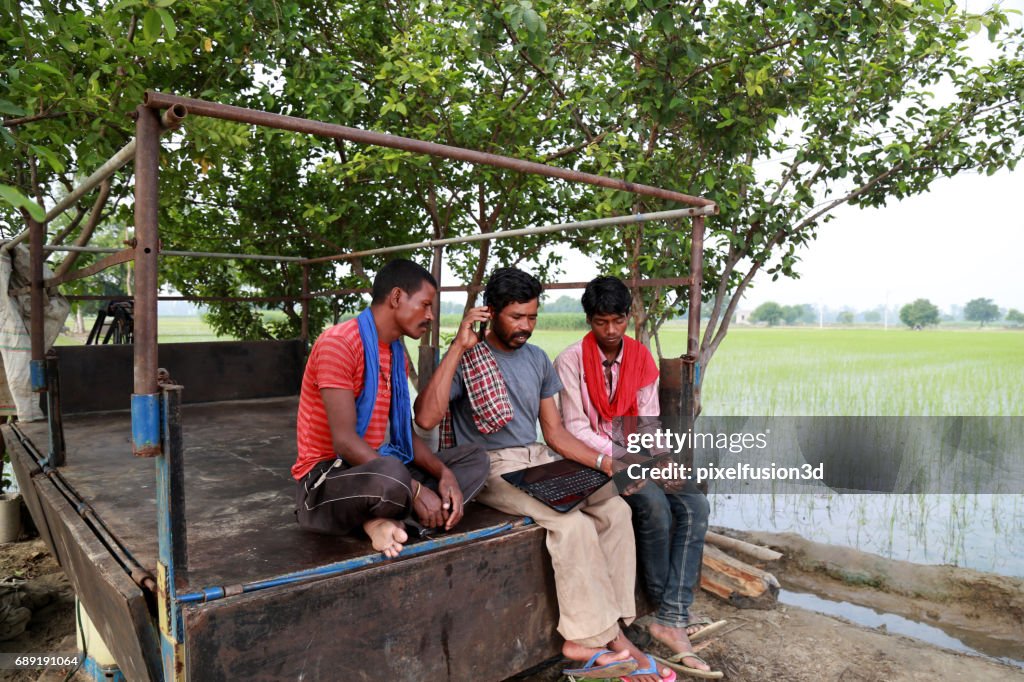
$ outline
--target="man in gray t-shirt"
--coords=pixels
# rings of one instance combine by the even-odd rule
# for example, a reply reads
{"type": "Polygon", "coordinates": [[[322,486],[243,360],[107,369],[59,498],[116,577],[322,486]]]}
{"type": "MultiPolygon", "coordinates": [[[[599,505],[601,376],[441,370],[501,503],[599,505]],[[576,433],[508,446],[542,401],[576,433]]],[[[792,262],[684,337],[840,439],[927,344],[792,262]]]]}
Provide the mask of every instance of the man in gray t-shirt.
{"type": "Polygon", "coordinates": [[[583,444],[564,428],[554,397],[562,386],[550,360],[542,350],[527,343],[535,325],[542,286],[533,276],[511,267],[494,271],[485,289],[485,306],[468,311],[450,348],[426,388],[415,400],[416,423],[425,430],[437,427],[450,407],[457,444],[473,443],[485,446],[491,457],[491,472],[478,500],[508,514],[530,516],[548,532],[546,542],[554,571],[559,611],[558,631],[565,640],[561,651],[569,659],[587,663],[565,672],[579,676],[624,677],[637,682],[656,682],[673,674],[668,668],[660,669],[624,635],[619,623],[629,624],[635,617],[636,553],[629,506],[618,496],[594,504],[587,501],[568,513],[558,513],[505,481],[501,474],[554,460],[552,450],[564,457],[612,475],[613,460],[583,444]],[[472,325],[491,321],[484,342],[501,373],[513,415],[494,433],[482,433],[475,422],[462,370],[463,354],[481,342],[472,325]],[[536,442],[538,418],[546,445],[536,442]]]}

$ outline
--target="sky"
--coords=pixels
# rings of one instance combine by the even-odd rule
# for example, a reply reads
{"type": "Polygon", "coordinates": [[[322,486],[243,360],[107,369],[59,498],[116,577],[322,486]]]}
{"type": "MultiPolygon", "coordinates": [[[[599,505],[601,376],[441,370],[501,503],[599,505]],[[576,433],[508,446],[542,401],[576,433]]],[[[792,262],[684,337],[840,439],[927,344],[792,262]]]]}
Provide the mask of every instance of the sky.
{"type": "MultiPolygon", "coordinates": [[[[1024,310],[1024,169],[1013,172],[1005,171],[989,176],[968,173],[935,181],[928,193],[893,202],[881,209],[838,208],[832,221],[819,227],[817,239],[798,252],[800,279],[781,278],[773,283],[770,276],[758,275],[746,293],[739,309],[749,310],[768,300],[784,304],[809,304],[837,309],[849,307],[858,312],[887,304],[897,308],[918,298],[927,298],[944,312],[975,298],[991,298],[1000,308],[1024,310]]],[[[586,280],[598,275],[592,261],[582,254],[573,254],[566,259],[564,280],[586,280]]],[[[976,36],[969,50],[975,60],[982,60],[990,51],[983,36],[976,36]]],[[[1024,12],[1024,0],[1002,2],[1003,8],[1024,12]]],[[[967,9],[978,13],[991,2],[966,2],[967,9]]],[[[1024,15],[1014,14],[1010,24],[1020,26],[1024,15]]]]}
{"type": "MultiPolygon", "coordinates": [[[[836,309],[848,306],[858,312],[886,304],[899,307],[918,298],[927,298],[945,313],[953,304],[961,307],[972,298],[991,298],[999,307],[1024,310],[1024,203],[1024,171],[989,176],[970,174],[936,181],[929,193],[908,198],[879,209],[838,208],[835,219],[819,228],[818,238],[800,251],[799,280],[781,278],[773,283],[770,276],[757,276],[739,308],[749,310],[768,300],[784,304],[820,304],[836,309]]],[[[599,274],[590,258],[575,253],[566,260],[566,280],[586,280],[599,274]]]]}

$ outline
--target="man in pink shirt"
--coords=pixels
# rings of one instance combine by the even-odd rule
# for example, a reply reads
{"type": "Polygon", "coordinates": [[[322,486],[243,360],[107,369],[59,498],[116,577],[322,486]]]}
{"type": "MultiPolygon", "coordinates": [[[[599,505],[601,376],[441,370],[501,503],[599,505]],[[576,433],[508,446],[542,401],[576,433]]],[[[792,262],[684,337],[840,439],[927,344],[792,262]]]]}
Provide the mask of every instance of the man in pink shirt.
{"type": "MultiPolygon", "coordinates": [[[[560,393],[562,421],[572,435],[606,457],[616,458],[625,453],[626,435],[659,428],[658,369],[649,349],[626,335],[632,300],[628,288],[615,277],[600,277],[588,283],[581,300],[591,332],[557,356],[554,366],[564,387],[560,393]]],[[[723,673],[711,671],[707,663],[694,654],[689,637],[703,629],[689,615],[701,563],[709,511],[707,498],[693,487],[686,489],[681,482],[671,481],[662,487],[649,482],[624,498],[632,509],[638,554],[649,595],[658,608],[650,633],[676,654],[667,661],[675,670],[700,677],[721,677],[723,673]]]]}

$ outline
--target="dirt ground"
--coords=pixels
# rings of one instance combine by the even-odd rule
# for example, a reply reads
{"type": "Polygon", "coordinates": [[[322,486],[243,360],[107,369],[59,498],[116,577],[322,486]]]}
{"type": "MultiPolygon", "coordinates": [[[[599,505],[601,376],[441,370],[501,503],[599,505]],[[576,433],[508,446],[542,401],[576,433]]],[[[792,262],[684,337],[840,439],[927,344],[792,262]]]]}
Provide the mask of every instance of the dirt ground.
{"type": "MultiPolygon", "coordinates": [[[[706,593],[699,594],[693,612],[729,620],[730,625],[702,653],[715,669],[723,670],[728,681],[783,681],[970,680],[984,682],[1024,679],[1024,670],[977,656],[956,653],[878,629],[867,628],[836,618],[781,604],[770,610],[738,609],[706,593]]],[[[925,567],[887,560],[852,550],[821,545],[790,535],[749,534],[744,538],[782,550],[785,559],[764,567],[775,574],[786,589],[817,592],[835,600],[861,604],[954,629],[964,642],[975,636],[1004,643],[1012,658],[1024,659],[1024,581],[948,567],[925,567]]],[[[22,605],[33,611],[25,633],[0,644],[0,653],[75,653],[74,602],[71,587],[40,539],[0,545],[0,580],[12,578],[21,582],[22,605]]],[[[17,681],[62,680],[67,671],[26,671],[0,670],[0,679],[17,681]]],[[[555,663],[515,678],[541,682],[560,680],[560,664],[555,663]]],[[[72,680],[86,680],[80,671],[72,680]]]]}

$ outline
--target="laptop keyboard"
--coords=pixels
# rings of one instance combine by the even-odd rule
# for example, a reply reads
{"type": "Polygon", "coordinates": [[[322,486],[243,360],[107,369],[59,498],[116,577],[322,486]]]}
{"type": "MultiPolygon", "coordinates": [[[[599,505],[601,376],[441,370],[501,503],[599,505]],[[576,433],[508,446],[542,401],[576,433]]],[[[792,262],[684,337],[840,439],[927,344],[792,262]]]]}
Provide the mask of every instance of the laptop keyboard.
{"type": "Polygon", "coordinates": [[[588,491],[605,483],[609,478],[603,473],[593,469],[581,469],[580,471],[560,477],[556,479],[531,483],[524,486],[530,493],[538,497],[552,501],[558,500],[588,491]]]}

